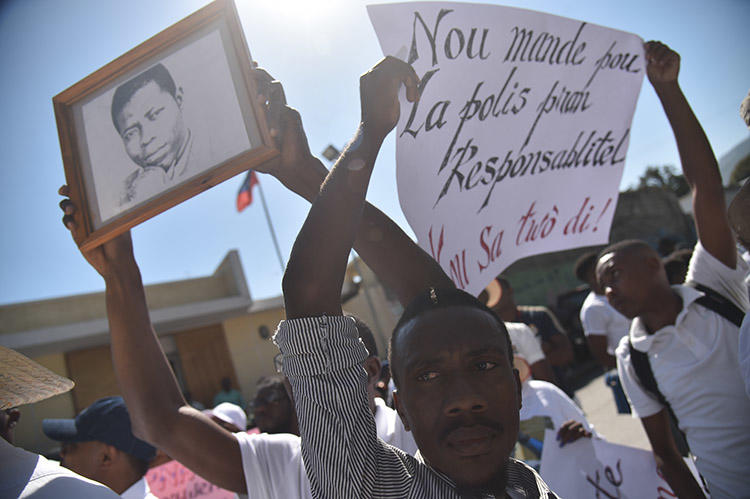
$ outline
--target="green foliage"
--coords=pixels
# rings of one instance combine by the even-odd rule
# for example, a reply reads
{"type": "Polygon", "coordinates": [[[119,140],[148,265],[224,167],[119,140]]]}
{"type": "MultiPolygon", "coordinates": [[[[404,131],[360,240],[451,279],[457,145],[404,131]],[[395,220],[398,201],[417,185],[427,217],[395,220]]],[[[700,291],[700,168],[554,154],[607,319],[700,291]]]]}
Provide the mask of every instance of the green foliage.
{"type": "Polygon", "coordinates": [[[672,165],[664,165],[660,167],[656,166],[648,166],[639,179],[636,189],[638,190],[650,187],[656,187],[672,191],[678,198],[690,192],[690,188],[684,176],[672,165]]]}

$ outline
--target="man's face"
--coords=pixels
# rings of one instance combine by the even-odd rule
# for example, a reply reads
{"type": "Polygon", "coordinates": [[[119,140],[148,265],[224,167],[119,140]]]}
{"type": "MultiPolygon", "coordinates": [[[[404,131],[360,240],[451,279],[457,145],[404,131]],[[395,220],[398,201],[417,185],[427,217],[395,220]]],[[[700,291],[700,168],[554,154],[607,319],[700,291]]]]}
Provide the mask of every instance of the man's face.
{"type": "Polygon", "coordinates": [[[173,97],[169,92],[162,90],[156,82],[150,80],[147,84],[137,90],[123,108],[117,118],[119,129],[127,153],[134,162],[142,167],[153,167],[157,166],[167,169],[175,162],[187,138],[187,133],[183,120],[181,109],[181,96],[173,97]]]}
{"type": "Polygon", "coordinates": [[[645,257],[637,251],[610,253],[603,255],[598,262],[596,270],[598,282],[610,305],[627,318],[632,319],[642,314],[648,294],[649,288],[652,284],[654,277],[654,270],[645,257]]]}
{"type": "Polygon", "coordinates": [[[433,467],[449,476],[460,486],[475,488],[502,480],[507,461],[517,439],[519,422],[520,386],[516,372],[512,368],[506,339],[495,319],[478,308],[455,306],[428,312],[407,323],[397,339],[397,356],[392,367],[399,380],[397,407],[405,425],[411,431],[425,460],[433,467]]]}
{"type": "Polygon", "coordinates": [[[89,441],[85,442],[64,442],[60,453],[62,465],[80,475],[90,479],[100,481],[99,474],[99,467],[101,448],[103,443],[96,441],[89,441]]]}
{"type": "Polygon", "coordinates": [[[257,426],[262,432],[271,433],[289,432],[292,418],[292,406],[285,392],[281,388],[273,387],[266,387],[259,390],[253,403],[255,422],[257,426]]]}

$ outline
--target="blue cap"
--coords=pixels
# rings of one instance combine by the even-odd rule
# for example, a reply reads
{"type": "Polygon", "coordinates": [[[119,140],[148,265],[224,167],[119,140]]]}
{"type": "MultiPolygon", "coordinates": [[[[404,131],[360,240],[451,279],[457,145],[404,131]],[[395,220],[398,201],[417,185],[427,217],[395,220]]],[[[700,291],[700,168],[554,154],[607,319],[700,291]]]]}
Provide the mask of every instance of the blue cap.
{"type": "Polygon", "coordinates": [[[42,423],[42,428],[45,435],[54,440],[64,442],[101,441],[133,456],[141,460],[150,461],[155,455],[156,449],[149,444],[135,437],[132,432],[129,415],[122,397],[117,396],[99,399],[85,409],[74,419],[45,419],[42,423]]]}

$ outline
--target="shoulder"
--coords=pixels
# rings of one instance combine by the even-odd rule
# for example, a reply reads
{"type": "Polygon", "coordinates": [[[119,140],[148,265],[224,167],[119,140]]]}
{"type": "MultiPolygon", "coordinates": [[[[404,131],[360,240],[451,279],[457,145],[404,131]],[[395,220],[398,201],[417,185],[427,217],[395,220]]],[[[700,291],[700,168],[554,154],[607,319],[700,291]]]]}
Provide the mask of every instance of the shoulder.
{"type": "Polygon", "coordinates": [[[528,325],[521,323],[505,323],[511,342],[513,348],[514,354],[518,354],[527,361],[531,365],[545,358],[544,354],[533,330],[528,325]]]}
{"type": "Polygon", "coordinates": [[[696,282],[712,289],[733,302],[744,311],[750,308],[745,280],[750,268],[743,258],[738,258],[734,269],[728,267],[708,252],[699,241],[696,245],[689,266],[686,281],[696,282]]]}
{"type": "Polygon", "coordinates": [[[518,322],[504,322],[506,328],[512,340],[516,337],[522,338],[530,335],[531,338],[534,338],[534,332],[527,324],[518,322]]]}
{"type": "Polygon", "coordinates": [[[239,432],[234,434],[239,443],[243,469],[246,474],[250,472],[255,476],[267,476],[268,471],[274,468],[288,470],[294,470],[301,462],[301,440],[299,436],[288,434],[250,434],[239,432]]]}
{"type": "Polygon", "coordinates": [[[553,396],[564,396],[565,398],[569,398],[558,387],[551,383],[541,380],[532,379],[528,381],[529,386],[539,393],[550,394],[553,396]]]}
{"type": "Polygon", "coordinates": [[[620,360],[630,362],[630,341],[629,334],[625,334],[620,340],[615,350],[615,356],[620,360]]]}
{"type": "Polygon", "coordinates": [[[40,456],[35,469],[20,497],[48,498],[67,497],[108,498],[115,498],[120,497],[102,484],[81,476],[45,458],[40,456]]]}
{"type": "Polygon", "coordinates": [[[510,493],[511,497],[544,498],[556,499],[557,497],[550,489],[538,473],[527,464],[509,457],[507,472],[507,491],[510,493]]]}
{"type": "Polygon", "coordinates": [[[609,316],[613,310],[608,305],[606,299],[603,301],[597,297],[597,299],[585,302],[581,309],[580,313],[581,317],[602,316],[609,316]]]}

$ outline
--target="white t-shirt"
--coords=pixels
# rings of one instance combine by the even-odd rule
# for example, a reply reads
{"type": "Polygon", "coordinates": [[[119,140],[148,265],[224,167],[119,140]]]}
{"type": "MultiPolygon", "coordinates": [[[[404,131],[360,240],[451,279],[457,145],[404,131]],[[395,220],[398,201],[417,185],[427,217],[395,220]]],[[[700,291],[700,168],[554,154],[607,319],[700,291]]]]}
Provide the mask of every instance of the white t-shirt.
{"type": "Polygon", "coordinates": [[[513,349],[513,353],[524,358],[529,365],[531,365],[546,358],[537,339],[532,329],[527,324],[512,322],[505,322],[505,326],[508,331],[513,349]]]}
{"type": "Polygon", "coordinates": [[[58,462],[49,460],[42,456],[14,446],[0,437],[0,497],[46,499],[73,498],[116,499],[120,497],[114,492],[102,484],[81,476],[68,469],[61,466],[58,462]]]}
{"type": "MultiPolygon", "coordinates": [[[[647,353],[657,383],[679,420],[680,427],[685,433],[692,452],[697,456],[696,466],[705,479],[713,498],[746,496],[750,490],[750,474],[747,467],[750,462],[750,403],[740,371],[738,359],[738,328],[723,317],[694,302],[702,293],[688,286],[678,285],[672,288],[682,297],[683,307],[673,326],[666,326],[650,336],[639,318],[633,319],[630,335],[634,348],[647,353]]],[[[740,258],[735,269],[728,268],[710,254],[698,242],[691,260],[686,280],[700,283],[711,288],[731,300],[743,310],[748,310],[748,298],[744,283],[748,265],[740,258]]],[[[641,387],[631,363],[627,340],[623,337],[616,351],[619,375],[632,407],[634,416],[643,418],[657,413],[664,407],[641,387]]]]}
{"type": "Polygon", "coordinates": [[[246,481],[248,497],[256,499],[312,498],[309,481],[303,464],[299,437],[291,434],[256,434],[250,435],[244,432],[234,433],[240,445],[243,469],[246,481]]]}
{"type": "Polygon", "coordinates": [[[740,329],[739,338],[738,351],[739,363],[742,375],[745,385],[746,394],[750,397],[750,313],[746,313],[746,314],[740,329]]]}
{"type": "Polygon", "coordinates": [[[621,314],[611,306],[605,296],[596,294],[592,290],[586,298],[583,304],[579,315],[584,332],[586,336],[593,335],[607,336],[607,352],[613,356],[619,343],[620,339],[628,333],[630,326],[630,320],[621,314]]]}
{"type": "Polygon", "coordinates": [[[397,412],[386,405],[382,398],[376,397],[374,400],[376,408],[374,416],[378,435],[382,440],[391,445],[398,448],[411,455],[416,455],[418,448],[411,433],[406,430],[397,412]]]}
{"type": "MultiPolygon", "coordinates": [[[[290,434],[249,434],[241,432],[235,434],[240,446],[248,497],[260,499],[312,498],[309,482],[302,459],[300,437],[290,434]]],[[[375,398],[376,410],[374,415],[378,436],[385,442],[413,455],[417,453],[417,447],[410,432],[406,431],[396,411],[386,406],[382,399],[375,398]]]]}
{"type": "Polygon", "coordinates": [[[150,489],[145,477],[143,477],[137,481],[122,493],[120,496],[123,499],[159,499],[151,493],[150,489]]]}
{"type": "MultiPolygon", "coordinates": [[[[522,388],[522,407],[519,414],[519,434],[527,436],[544,445],[545,429],[557,431],[563,423],[571,419],[581,422],[587,430],[593,432],[593,428],[586,419],[584,414],[566,394],[556,386],[548,382],[534,379],[523,382],[522,388]]],[[[517,443],[514,457],[524,461],[531,466],[539,468],[541,452],[532,445],[517,443]]],[[[552,444],[557,445],[557,441],[552,444]]]]}

